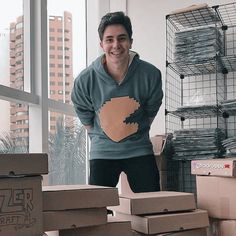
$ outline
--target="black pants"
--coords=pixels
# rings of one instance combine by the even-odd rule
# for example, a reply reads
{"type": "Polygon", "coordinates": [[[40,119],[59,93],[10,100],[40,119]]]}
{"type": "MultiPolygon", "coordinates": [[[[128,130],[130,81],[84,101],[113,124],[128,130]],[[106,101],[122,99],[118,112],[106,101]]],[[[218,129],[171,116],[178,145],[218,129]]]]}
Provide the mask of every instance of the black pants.
{"type": "Polygon", "coordinates": [[[127,177],[130,187],[133,192],[149,192],[160,191],[159,176],[159,172],[156,164],[154,155],[149,155],[147,156],[141,156],[133,158],[124,159],[118,160],[112,160],[96,159],[90,161],[90,175],[89,184],[103,186],[114,187],[118,184],[120,174],[122,171],[126,173],[127,177]]]}

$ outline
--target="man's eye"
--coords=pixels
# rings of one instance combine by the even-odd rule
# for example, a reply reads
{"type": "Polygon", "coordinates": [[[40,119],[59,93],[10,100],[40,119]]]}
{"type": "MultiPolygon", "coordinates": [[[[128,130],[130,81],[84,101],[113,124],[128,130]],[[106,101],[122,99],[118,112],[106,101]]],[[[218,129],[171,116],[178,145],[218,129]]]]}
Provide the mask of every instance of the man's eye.
{"type": "Polygon", "coordinates": [[[126,39],[126,37],[121,37],[123,38],[119,38],[119,41],[125,41],[126,39]]]}
{"type": "Polygon", "coordinates": [[[107,43],[111,43],[112,41],[112,39],[107,39],[105,40],[107,43]]]}

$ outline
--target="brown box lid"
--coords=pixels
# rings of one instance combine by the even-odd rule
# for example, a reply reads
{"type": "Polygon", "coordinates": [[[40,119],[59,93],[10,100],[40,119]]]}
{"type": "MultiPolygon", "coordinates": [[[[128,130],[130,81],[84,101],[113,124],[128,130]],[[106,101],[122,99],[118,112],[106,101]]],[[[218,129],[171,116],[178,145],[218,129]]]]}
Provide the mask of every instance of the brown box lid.
{"type": "Polygon", "coordinates": [[[187,212],[177,213],[173,213],[153,215],[139,216],[120,213],[117,213],[117,217],[131,221],[131,225],[132,229],[145,234],[151,234],[164,233],[182,230],[186,230],[190,229],[207,227],[209,225],[209,221],[207,211],[198,209],[196,210],[187,212]]]}
{"type": "Polygon", "coordinates": [[[57,185],[55,186],[43,186],[43,211],[54,210],[76,209],[89,208],[97,208],[109,206],[114,206],[119,204],[118,188],[89,185],[57,185]]]}
{"type": "Polygon", "coordinates": [[[43,235],[42,203],[42,176],[37,176],[35,177],[22,177],[0,178],[0,235],[8,236],[12,235],[23,236],[36,236],[43,235]]]}
{"type": "Polygon", "coordinates": [[[48,174],[48,155],[45,153],[27,153],[23,154],[0,154],[0,176],[25,175],[35,175],[48,174]]]}
{"type": "Polygon", "coordinates": [[[133,236],[131,228],[131,222],[115,218],[116,217],[108,217],[108,222],[105,224],[97,226],[84,227],[75,229],[61,230],[60,229],[59,236],[122,236],[133,236]]]}
{"type": "Polygon", "coordinates": [[[236,158],[219,158],[221,159],[217,159],[197,160],[192,160],[191,163],[191,173],[197,175],[203,175],[222,176],[226,176],[231,177],[236,176],[236,158]]]}
{"type": "Polygon", "coordinates": [[[64,229],[69,229],[81,227],[91,226],[105,224],[107,221],[107,210],[104,206],[104,208],[88,209],[69,210],[59,211],[44,211],[43,214],[43,227],[44,231],[54,231],[64,229]]]}
{"type": "Polygon", "coordinates": [[[191,210],[196,209],[196,205],[194,195],[191,193],[178,192],[170,191],[161,191],[157,192],[137,193],[122,195],[120,197],[120,206],[111,207],[112,210],[119,212],[136,215],[141,214],[159,213],[164,212],[182,211],[187,210],[191,210]]]}

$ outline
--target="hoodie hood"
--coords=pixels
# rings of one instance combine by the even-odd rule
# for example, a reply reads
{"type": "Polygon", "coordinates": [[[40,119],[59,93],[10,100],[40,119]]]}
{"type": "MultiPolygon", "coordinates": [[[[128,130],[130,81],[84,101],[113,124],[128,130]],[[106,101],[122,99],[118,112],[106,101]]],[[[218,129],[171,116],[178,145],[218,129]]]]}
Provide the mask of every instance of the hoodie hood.
{"type": "MultiPolygon", "coordinates": [[[[102,79],[105,82],[111,84],[117,84],[115,80],[107,73],[104,67],[105,54],[103,54],[94,61],[91,65],[92,69],[94,70],[96,74],[98,79],[102,79]]],[[[130,51],[129,65],[128,70],[122,83],[126,83],[124,82],[129,78],[132,73],[136,68],[139,62],[139,56],[136,52],[132,51],[130,51]]]]}

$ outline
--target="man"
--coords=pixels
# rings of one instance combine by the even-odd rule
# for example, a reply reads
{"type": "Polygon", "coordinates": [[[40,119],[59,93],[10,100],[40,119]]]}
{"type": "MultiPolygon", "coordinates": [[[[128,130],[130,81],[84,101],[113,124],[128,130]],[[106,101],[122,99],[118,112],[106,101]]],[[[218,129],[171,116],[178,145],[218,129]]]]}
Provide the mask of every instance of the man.
{"type": "Polygon", "coordinates": [[[79,118],[88,131],[91,140],[90,163],[90,175],[89,184],[115,187],[118,183],[120,172],[125,171],[131,188],[135,192],[148,192],[160,190],[159,181],[159,173],[155,161],[152,146],[149,137],[150,126],[161,105],[163,96],[162,88],[161,75],[160,71],[154,66],[144,61],[140,60],[138,54],[130,50],[133,42],[132,35],[132,26],[129,17],[125,16],[123,12],[109,13],[102,17],[98,30],[100,40],[100,45],[105,54],[96,59],[88,68],[81,72],[74,82],[74,87],[72,93],[72,100],[74,104],[76,112],[79,118]]]}

